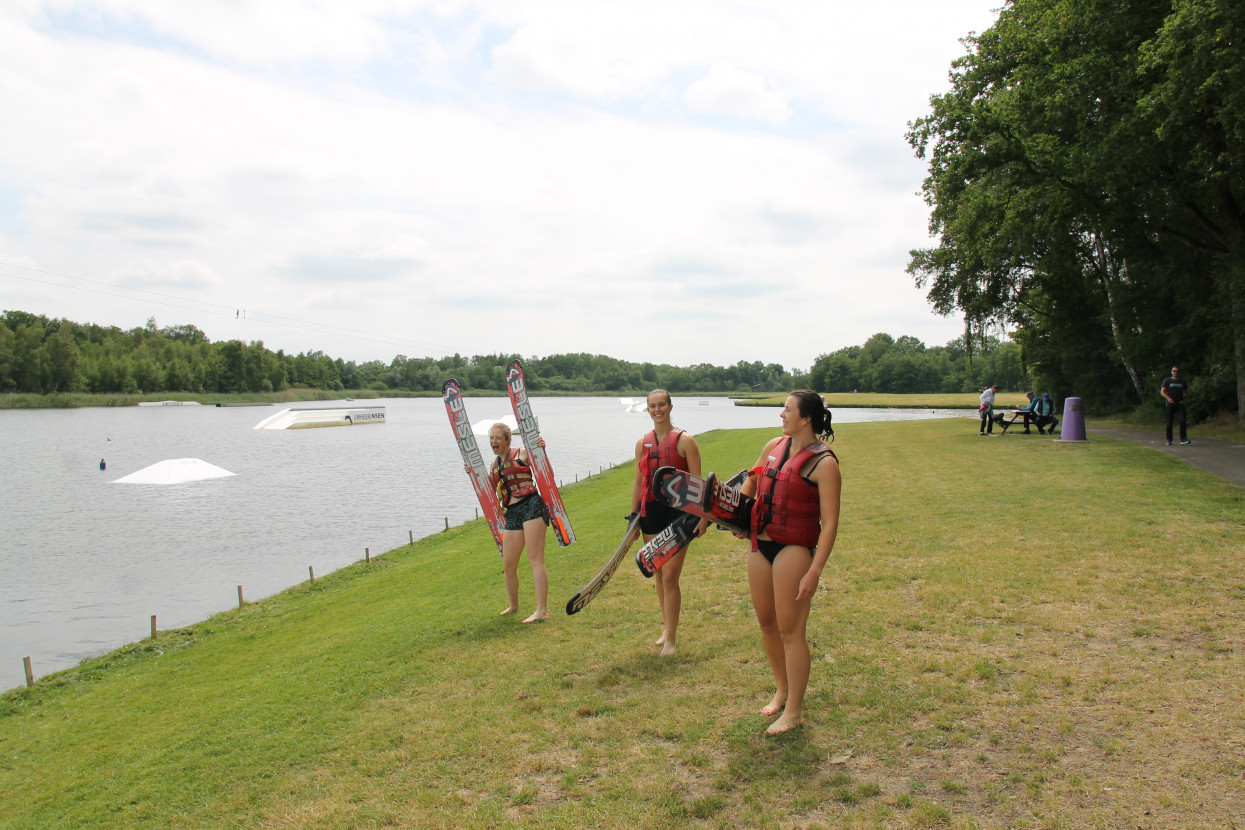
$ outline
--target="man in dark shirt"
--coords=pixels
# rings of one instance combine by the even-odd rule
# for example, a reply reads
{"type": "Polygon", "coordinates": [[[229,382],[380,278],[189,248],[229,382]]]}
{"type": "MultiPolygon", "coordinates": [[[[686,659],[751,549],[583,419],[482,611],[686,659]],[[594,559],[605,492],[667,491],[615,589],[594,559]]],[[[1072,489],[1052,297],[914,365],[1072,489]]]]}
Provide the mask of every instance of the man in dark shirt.
{"type": "Polygon", "coordinates": [[[1181,376],[1181,371],[1179,367],[1172,367],[1171,376],[1163,381],[1160,392],[1166,401],[1166,443],[1170,446],[1173,440],[1173,420],[1178,414],[1180,443],[1186,445],[1191,443],[1187,436],[1186,412],[1185,401],[1188,391],[1188,386],[1181,376]]]}

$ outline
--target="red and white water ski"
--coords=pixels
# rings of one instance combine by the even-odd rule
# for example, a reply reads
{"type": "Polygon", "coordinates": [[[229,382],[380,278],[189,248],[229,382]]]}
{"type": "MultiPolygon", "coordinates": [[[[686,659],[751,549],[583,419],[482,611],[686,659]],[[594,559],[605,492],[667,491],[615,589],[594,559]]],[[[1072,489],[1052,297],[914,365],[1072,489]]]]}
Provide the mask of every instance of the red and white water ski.
{"type": "Polygon", "coordinates": [[[634,543],[641,535],[638,514],[631,516],[625,535],[619,545],[601,570],[578,592],[566,603],[566,613],[571,616],[583,609],[607,584],[634,543]]]}
{"type": "MultiPolygon", "coordinates": [[[[701,518],[706,517],[706,512],[684,509],[681,517],[652,539],[638,552],[635,560],[643,576],[650,577],[671,558],[686,547],[695,537],[695,528],[701,518]]],[[[662,483],[677,492],[681,486],[692,490],[702,487],[712,493],[722,489],[722,500],[729,504],[748,497],[742,495],[738,489],[747,478],[747,471],[741,471],[724,483],[718,482],[714,473],[710,473],[702,485],[695,485],[692,480],[701,481],[695,477],[674,481],[670,475],[662,475],[662,483]]],[[[732,514],[732,528],[739,517],[732,514]]],[[[725,525],[718,523],[719,529],[728,529],[725,525]]],[[[711,512],[707,517],[716,521],[711,512]]],[[[660,470],[675,470],[670,467],[665,467],[660,470]]],[[[655,472],[654,483],[659,480],[655,472]]]]}
{"type": "Polygon", "coordinates": [[[469,476],[484,517],[492,533],[500,553],[502,549],[502,530],[504,526],[497,498],[489,484],[489,471],[474,435],[463,401],[461,388],[456,380],[452,378],[443,383],[443,398],[462,458],[473,469],[469,476]]]}
{"type": "Polygon", "coordinates": [[[712,472],[704,479],[672,467],[662,467],[654,472],[652,488],[659,501],[669,506],[698,517],[707,518],[722,528],[743,533],[750,533],[752,508],[755,501],[752,497],[742,494],[734,482],[742,482],[746,473],[741,472],[727,482],[720,482],[712,472]]]}
{"type": "Polygon", "coordinates": [[[676,518],[673,522],[647,542],[635,556],[636,563],[643,576],[651,578],[666,562],[688,546],[695,537],[695,530],[700,518],[688,512],[676,518]]]}
{"type": "Polygon", "coordinates": [[[526,390],[523,371],[520,361],[514,360],[509,364],[506,377],[509,395],[537,487],[549,513],[550,521],[560,546],[571,545],[575,540],[573,529],[557,488],[556,481],[546,453],[543,447],[537,446],[540,435],[537,421],[531,411],[526,390]]]}

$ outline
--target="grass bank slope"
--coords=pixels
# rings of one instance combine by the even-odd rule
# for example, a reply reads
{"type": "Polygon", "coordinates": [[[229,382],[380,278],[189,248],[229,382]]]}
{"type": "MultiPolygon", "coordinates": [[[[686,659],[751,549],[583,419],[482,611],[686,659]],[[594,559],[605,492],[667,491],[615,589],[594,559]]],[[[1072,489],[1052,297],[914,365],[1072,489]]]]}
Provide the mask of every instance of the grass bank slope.
{"type": "MultiPolygon", "coordinates": [[[[759,827],[1225,827],[1245,813],[1245,499],[1241,490],[1158,452],[1109,439],[1067,446],[1038,436],[980,439],[972,422],[944,421],[844,425],[836,441],[845,480],[841,541],[823,577],[809,627],[814,663],[804,730],[768,739],[759,711],[772,687],[747,595],[741,542],[716,531],[693,545],[684,574],[679,654],[671,661],[657,657],[658,618],[653,588],[628,561],[589,608],[569,619],[559,608],[601,565],[623,529],[631,471],[627,466],[569,488],[565,495],[581,542],[548,552],[554,619],[534,626],[517,622],[532,609],[530,571],[521,564],[523,610],[507,618],[498,556],[482,523],[458,528],[189,628],[132,646],[4,695],[0,705],[0,828],[759,827]]],[[[707,469],[728,473],[752,464],[769,430],[709,434],[700,438],[707,469]]]]}

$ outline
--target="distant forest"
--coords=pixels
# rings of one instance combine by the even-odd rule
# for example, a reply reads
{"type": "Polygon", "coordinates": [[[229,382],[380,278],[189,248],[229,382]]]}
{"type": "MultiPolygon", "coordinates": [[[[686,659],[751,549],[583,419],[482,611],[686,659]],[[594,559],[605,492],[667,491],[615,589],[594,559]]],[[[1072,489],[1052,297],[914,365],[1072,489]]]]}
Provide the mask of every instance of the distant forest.
{"type": "Polygon", "coordinates": [[[997,383],[1005,390],[1022,390],[1026,374],[1019,346],[993,338],[974,338],[969,350],[961,337],[945,346],[928,347],[913,337],[876,334],[863,344],[819,356],[808,371],[789,371],[781,365],[741,361],[731,366],[634,363],[587,353],[531,357],[508,354],[413,358],[398,354],[391,362],[369,361],[359,364],[314,351],[292,355],[267,349],[262,342],[212,341],[194,325],[159,326],[153,317],[141,328],[126,329],[47,318],[18,310],[0,314],[0,393],[265,393],[300,388],[408,393],[439,391],[444,380],[454,376],[468,391],[505,390],[504,367],[516,356],[523,360],[530,388],[536,392],[641,394],[659,386],[676,394],[774,392],[805,386],[824,392],[924,393],[974,391],[986,383],[997,383]]]}

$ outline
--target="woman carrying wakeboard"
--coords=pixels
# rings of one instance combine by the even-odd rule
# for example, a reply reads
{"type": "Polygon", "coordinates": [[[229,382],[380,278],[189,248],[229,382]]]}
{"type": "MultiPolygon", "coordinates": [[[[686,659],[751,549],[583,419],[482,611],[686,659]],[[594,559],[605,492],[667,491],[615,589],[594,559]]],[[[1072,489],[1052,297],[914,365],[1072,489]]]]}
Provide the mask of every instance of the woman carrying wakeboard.
{"type": "MultiPolygon", "coordinates": [[[[631,513],[640,515],[640,528],[646,543],[685,513],[658,502],[652,491],[652,474],[661,466],[671,466],[697,476],[701,475],[701,461],[698,447],[693,437],[684,430],[672,426],[670,419],[672,403],[669,393],[661,388],[648,393],[647,410],[653,422],[653,429],[637,441],[635,452],[636,470],[631,502],[631,513]]],[[[681,590],[679,581],[686,554],[686,548],[661,565],[654,575],[658,602],[663,624],[662,634],[655,644],[661,648],[661,657],[675,655],[677,631],[681,610],[681,590]]],[[[703,518],[696,527],[695,535],[702,535],[709,521],[703,518]]]]}
{"type": "Polygon", "coordinates": [[[832,438],[831,414],[818,394],[809,390],[796,390],[788,396],[781,414],[782,435],[767,442],[741,492],[757,498],[752,517],[752,543],[747,562],[750,592],[776,688],[773,698],[760,712],[767,717],[782,713],[766,730],[768,734],[778,734],[803,725],[802,706],[812,666],[806,631],[813,596],[836,539],[840,509],[841,479],[837,457],[822,440],[832,438]]]}

